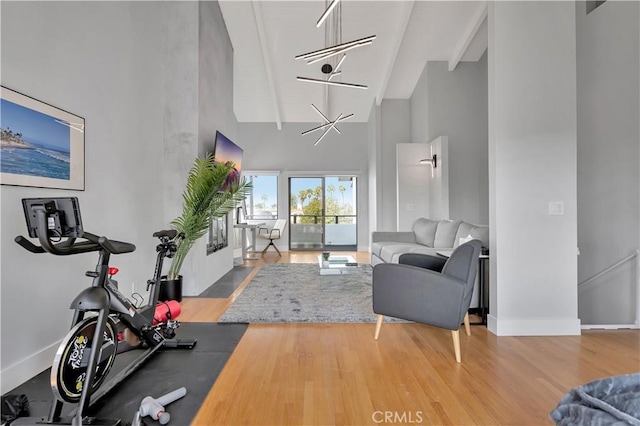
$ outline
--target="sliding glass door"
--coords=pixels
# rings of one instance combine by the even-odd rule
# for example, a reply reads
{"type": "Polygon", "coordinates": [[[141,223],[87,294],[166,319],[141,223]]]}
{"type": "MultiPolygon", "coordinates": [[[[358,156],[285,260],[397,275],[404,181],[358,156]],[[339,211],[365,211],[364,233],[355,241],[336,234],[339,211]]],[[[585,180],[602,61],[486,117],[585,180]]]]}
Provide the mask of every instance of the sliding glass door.
{"type": "Polygon", "coordinates": [[[352,176],[324,176],[322,177],[293,177],[289,179],[289,213],[290,221],[289,244],[290,250],[357,250],[356,178],[352,176]]]}
{"type": "Polygon", "coordinates": [[[290,219],[289,246],[290,250],[322,250],[324,246],[324,223],[323,219],[324,215],[324,177],[293,177],[289,179],[289,197],[290,203],[289,211],[290,219]]]}
{"type": "Polygon", "coordinates": [[[357,228],[356,195],[357,191],[356,180],[355,176],[331,176],[325,178],[326,207],[325,208],[325,249],[330,251],[333,250],[346,250],[353,251],[357,250],[357,228]]]}

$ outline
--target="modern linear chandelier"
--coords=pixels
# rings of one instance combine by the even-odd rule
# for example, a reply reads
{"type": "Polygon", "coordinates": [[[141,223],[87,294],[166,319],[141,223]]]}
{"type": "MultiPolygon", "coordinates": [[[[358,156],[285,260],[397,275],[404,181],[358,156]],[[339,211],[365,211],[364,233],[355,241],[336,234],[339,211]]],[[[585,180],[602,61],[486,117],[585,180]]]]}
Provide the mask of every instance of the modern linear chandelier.
{"type": "Polygon", "coordinates": [[[326,135],[333,128],[337,133],[341,133],[339,129],[336,126],[337,123],[351,118],[355,114],[349,114],[345,116],[341,113],[336,119],[332,121],[327,118],[315,105],[311,104],[313,108],[323,119],[325,123],[319,126],[306,131],[301,134],[305,135],[318,130],[327,128],[314,144],[314,146],[318,144],[326,135]]]}
{"type": "MultiPolygon", "coordinates": [[[[370,45],[376,37],[375,35],[342,43],[342,5],[339,0],[332,0],[330,4],[326,0],[327,7],[325,11],[316,23],[316,28],[325,24],[325,48],[313,51],[296,56],[295,60],[303,59],[309,65],[324,61],[320,71],[327,77],[322,79],[298,76],[297,81],[324,85],[325,107],[329,110],[329,86],[363,89],[367,89],[367,86],[362,84],[333,81],[334,77],[341,76],[342,72],[340,68],[347,57],[345,52],[363,46],[370,45]],[[340,54],[340,59],[337,59],[340,54]]],[[[315,105],[311,104],[312,108],[321,116],[323,120],[321,125],[306,131],[301,135],[324,129],[323,133],[313,145],[317,145],[326,135],[332,129],[341,134],[336,124],[350,118],[355,114],[340,113],[336,119],[331,120],[327,117],[330,113],[324,114],[315,105]]]]}

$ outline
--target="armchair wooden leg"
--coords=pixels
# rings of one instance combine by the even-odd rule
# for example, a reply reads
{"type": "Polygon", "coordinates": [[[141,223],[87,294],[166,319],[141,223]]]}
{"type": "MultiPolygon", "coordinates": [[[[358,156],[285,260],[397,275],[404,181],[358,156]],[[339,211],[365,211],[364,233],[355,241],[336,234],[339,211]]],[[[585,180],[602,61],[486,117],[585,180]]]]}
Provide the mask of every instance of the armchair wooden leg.
{"type": "Polygon", "coordinates": [[[376,327],[374,336],[374,340],[378,340],[379,335],[381,327],[383,322],[384,317],[383,315],[379,315],[377,316],[376,327]]]}
{"type": "Polygon", "coordinates": [[[464,323],[465,331],[467,336],[471,336],[471,332],[469,316],[468,311],[465,315],[464,320],[463,319],[464,323]]]}
{"type": "Polygon", "coordinates": [[[451,331],[453,340],[456,362],[461,363],[460,344],[459,334],[459,330],[453,330],[451,331]]]}

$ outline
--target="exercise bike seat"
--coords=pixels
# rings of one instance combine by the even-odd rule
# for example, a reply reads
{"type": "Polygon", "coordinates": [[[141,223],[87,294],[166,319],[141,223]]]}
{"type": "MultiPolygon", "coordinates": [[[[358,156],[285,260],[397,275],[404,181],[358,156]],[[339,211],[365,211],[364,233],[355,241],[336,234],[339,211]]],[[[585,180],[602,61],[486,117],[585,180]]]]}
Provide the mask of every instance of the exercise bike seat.
{"type": "Polygon", "coordinates": [[[176,230],[170,229],[172,230],[164,230],[158,231],[153,233],[153,237],[159,238],[166,237],[171,240],[171,239],[175,238],[177,234],[176,230]]]}

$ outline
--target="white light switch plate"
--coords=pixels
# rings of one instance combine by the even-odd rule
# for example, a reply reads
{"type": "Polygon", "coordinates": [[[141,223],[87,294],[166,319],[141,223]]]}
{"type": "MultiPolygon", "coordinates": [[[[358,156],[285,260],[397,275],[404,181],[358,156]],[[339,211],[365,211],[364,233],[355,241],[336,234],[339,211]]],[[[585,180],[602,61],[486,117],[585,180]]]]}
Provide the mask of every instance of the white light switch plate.
{"type": "Polygon", "coordinates": [[[563,215],[564,213],[564,205],[562,201],[550,201],[549,204],[549,215],[563,215]]]}

